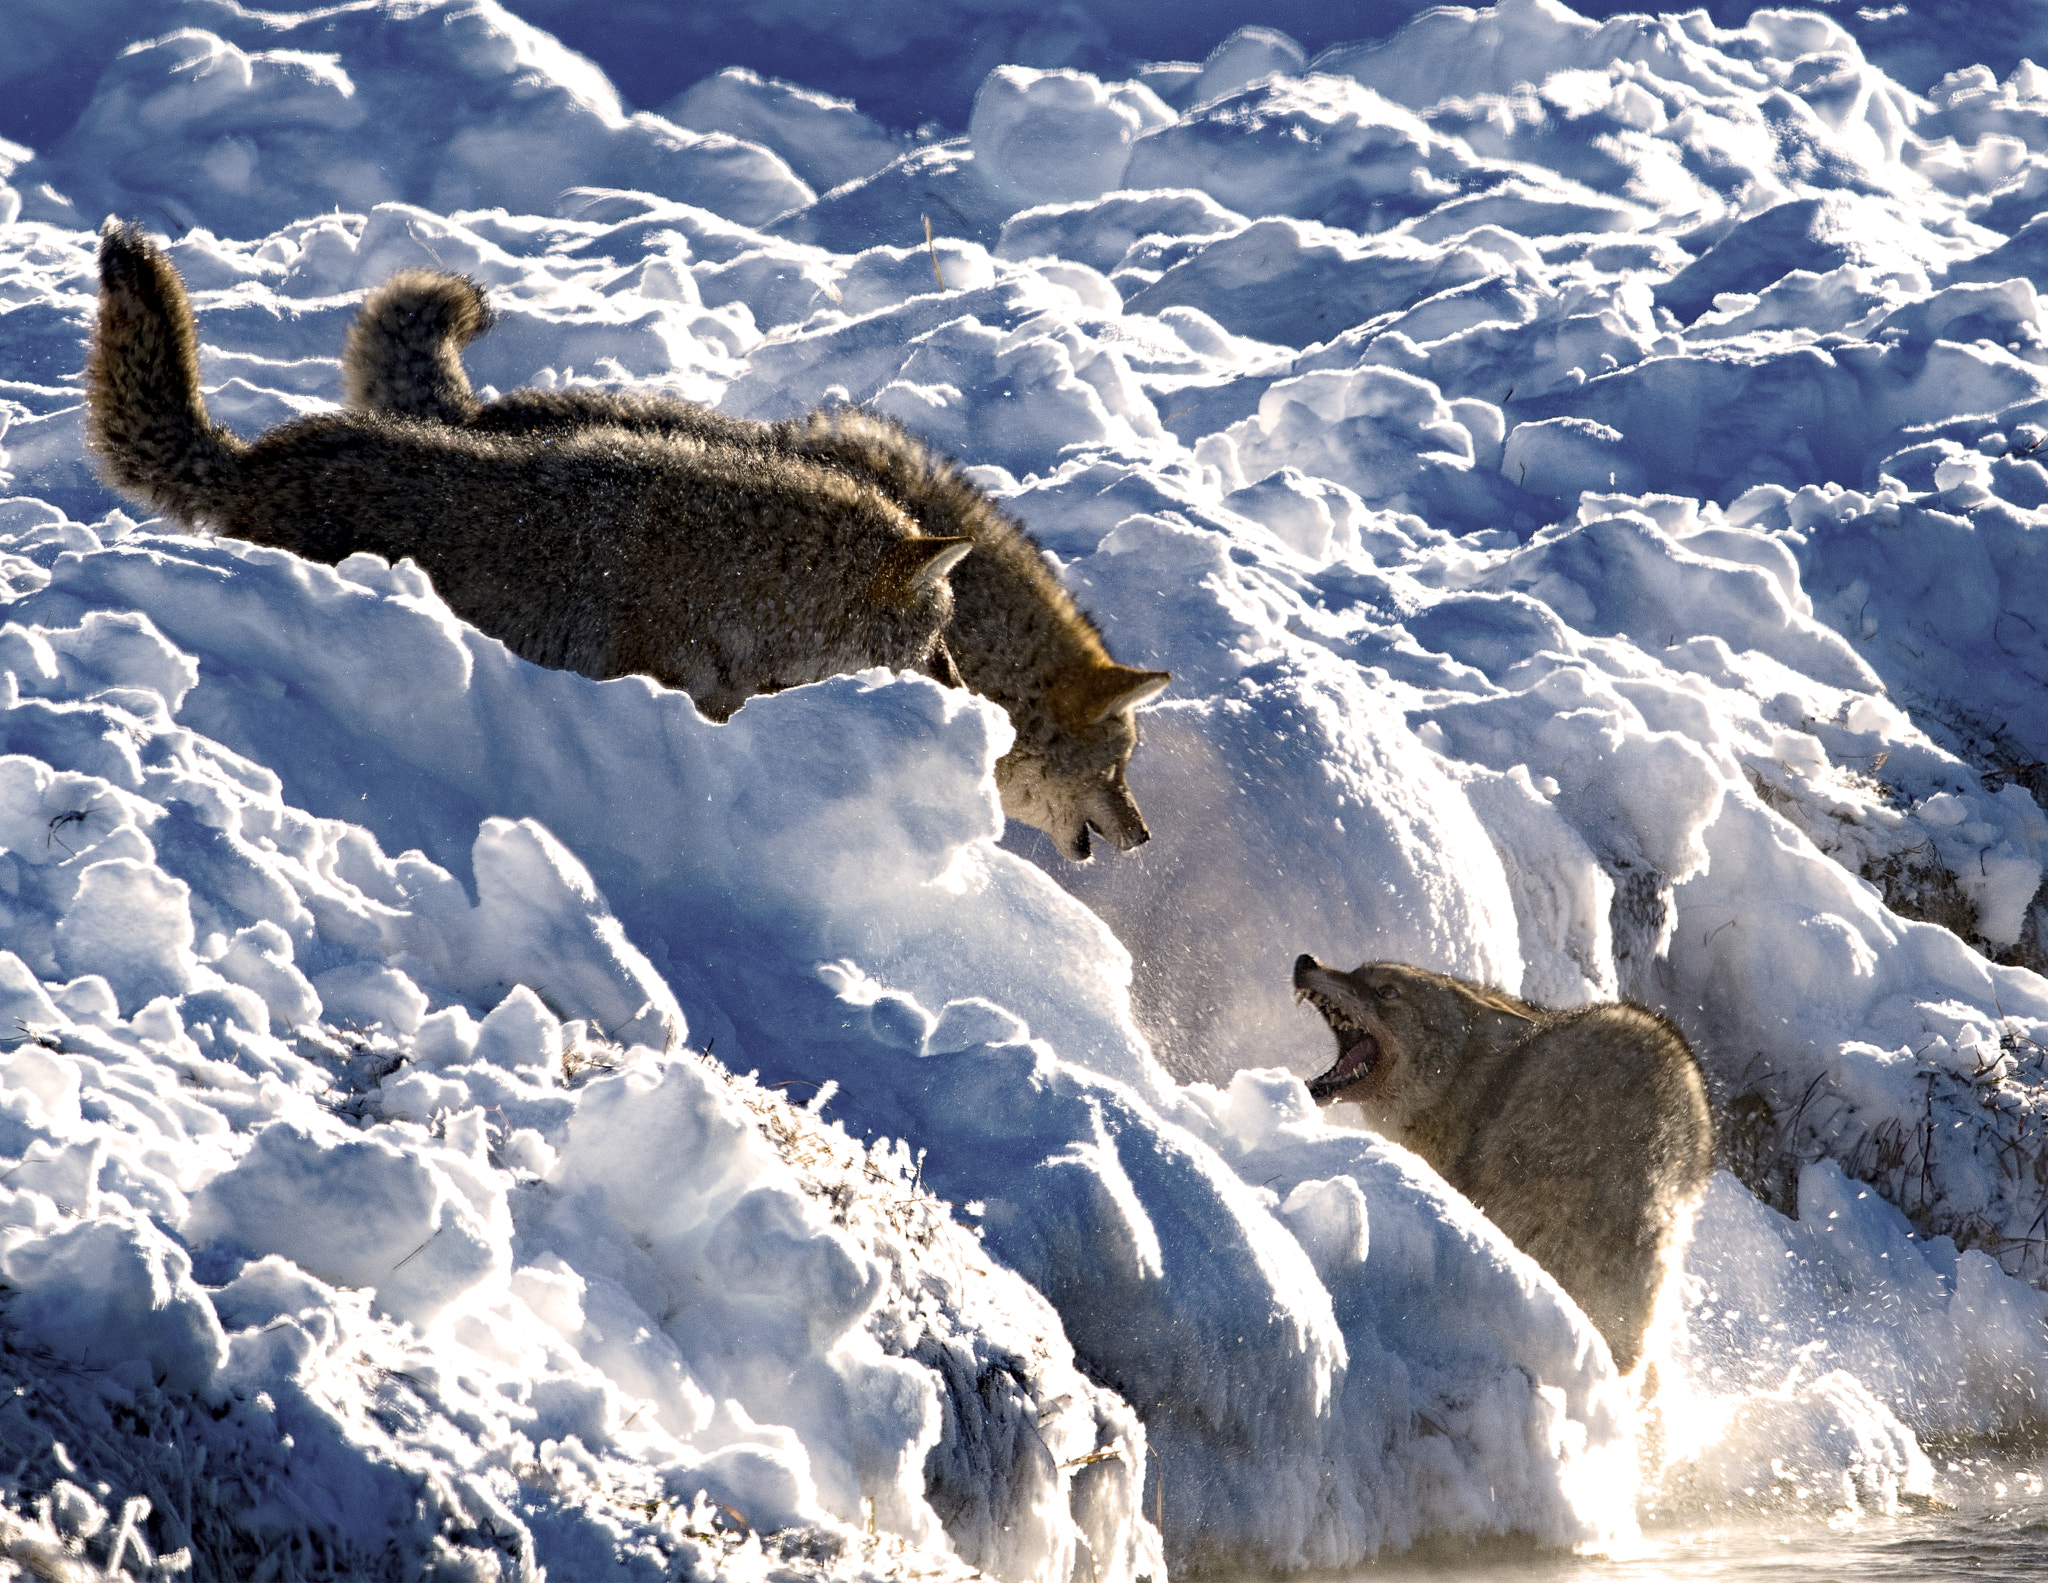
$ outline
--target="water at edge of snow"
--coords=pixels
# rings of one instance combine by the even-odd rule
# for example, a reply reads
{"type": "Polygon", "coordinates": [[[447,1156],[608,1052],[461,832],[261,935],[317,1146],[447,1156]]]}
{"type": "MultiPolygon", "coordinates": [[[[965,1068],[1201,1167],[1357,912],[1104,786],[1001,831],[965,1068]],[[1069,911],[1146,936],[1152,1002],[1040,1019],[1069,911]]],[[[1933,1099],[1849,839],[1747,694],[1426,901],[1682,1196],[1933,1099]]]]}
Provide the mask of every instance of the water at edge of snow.
{"type": "Polygon", "coordinates": [[[1978,1583],[2038,1578],[2048,1566],[2048,1447],[2015,1452],[1970,1452],[1935,1458],[1942,1509],[1855,1518],[1818,1509],[1710,1512],[1698,1509],[1644,1521],[1641,1542],[1622,1553],[1594,1555],[1455,1545],[1431,1547],[1386,1561],[1355,1576],[1371,1583],[1658,1583],[1682,1577],[1689,1583],[1937,1583],[1966,1578],[1978,1583]]]}

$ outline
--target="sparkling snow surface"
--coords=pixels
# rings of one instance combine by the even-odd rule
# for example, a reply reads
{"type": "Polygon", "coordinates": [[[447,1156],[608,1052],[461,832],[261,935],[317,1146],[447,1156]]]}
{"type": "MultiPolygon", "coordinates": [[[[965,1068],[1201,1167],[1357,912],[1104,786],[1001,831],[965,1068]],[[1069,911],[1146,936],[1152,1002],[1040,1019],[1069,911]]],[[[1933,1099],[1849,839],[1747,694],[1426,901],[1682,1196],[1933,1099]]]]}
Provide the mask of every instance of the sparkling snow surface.
{"type": "MultiPolygon", "coordinates": [[[[2048,327],[2048,78],[1996,20],[1976,68],[1945,12],[1584,18],[1548,0],[1429,12],[1390,37],[1320,49],[1216,12],[1206,60],[1144,61],[1111,11],[1086,50],[992,21],[969,106],[914,131],[900,67],[868,108],[726,64],[693,7],[658,8],[638,49],[688,48],[657,115],[497,0],[365,0],[300,16],[209,0],[126,0],[0,16],[0,93],[30,107],[0,159],[0,1470],[0,1567],[77,1563],[159,1577],[956,1578],[1052,1583],[1351,1566],[1438,1535],[1627,1546],[1642,1514],[1739,1504],[1880,1517],[1939,1492],[1924,1446],[2048,1427],[2048,729],[2048,327]],[[982,700],[879,670],[757,700],[715,727],[681,693],[536,669],[454,619],[410,561],[320,564],[124,514],[81,452],[78,369],[94,306],[93,227],[111,210],[160,232],[194,293],[210,409],[244,434],[338,401],[340,339],[364,290],[408,265],[472,274],[501,313],[466,361],[477,385],[658,389],[762,419],[863,401],[926,434],[1029,525],[1122,662],[1172,670],[1129,773],[1155,839],[1077,867],[998,813],[990,770],[1011,728],[982,700]],[[1427,964],[1561,1006],[1628,995],[1678,1021],[1708,1069],[1724,1145],[1644,1409],[1570,1300],[1423,1164],[1307,1099],[1329,1038],[1288,989],[1298,953],[1427,964]]],[[[937,9],[946,73],[967,57],[978,11],[937,9]]],[[[886,65],[903,44],[875,20],[836,48],[886,65]]],[[[642,83],[630,5],[617,11],[618,78],[642,83]]]]}

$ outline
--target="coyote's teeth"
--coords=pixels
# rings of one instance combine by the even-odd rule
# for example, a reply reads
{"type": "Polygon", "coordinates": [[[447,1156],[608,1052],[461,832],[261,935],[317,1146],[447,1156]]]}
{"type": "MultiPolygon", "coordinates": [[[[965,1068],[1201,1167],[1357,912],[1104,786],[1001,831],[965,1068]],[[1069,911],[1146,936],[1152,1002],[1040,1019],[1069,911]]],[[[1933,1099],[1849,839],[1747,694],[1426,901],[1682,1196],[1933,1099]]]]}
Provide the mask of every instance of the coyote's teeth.
{"type": "Polygon", "coordinates": [[[1308,991],[1304,988],[1296,988],[1294,995],[1294,1005],[1299,1006],[1308,1000],[1308,991]]]}

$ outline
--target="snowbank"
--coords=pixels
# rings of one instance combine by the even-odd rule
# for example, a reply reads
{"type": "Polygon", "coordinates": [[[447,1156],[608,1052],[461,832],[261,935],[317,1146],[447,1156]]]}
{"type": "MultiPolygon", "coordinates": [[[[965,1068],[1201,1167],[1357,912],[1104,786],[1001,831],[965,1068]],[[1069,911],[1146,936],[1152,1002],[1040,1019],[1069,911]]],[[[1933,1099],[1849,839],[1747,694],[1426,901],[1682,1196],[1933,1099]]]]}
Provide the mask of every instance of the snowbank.
{"type": "MultiPolygon", "coordinates": [[[[1597,1538],[1628,1519],[1581,1464],[1634,1457],[1618,1386],[1590,1333],[1544,1278],[1441,1190],[1376,1261],[1341,1236],[1322,1258],[1392,1311],[1446,1258],[1468,1266],[1460,1329],[1442,1326],[1413,1361],[1373,1325],[1340,1321],[1315,1263],[1231,1157],[1285,1123],[1345,1154],[1344,1171],[1283,1149],[1315,1200],[1358,1192],[1352,1177],[1390,1151],[1331,1132],[1275,1073],[1221,1111],[1178,1094],[1152,1061],[1124,998],[1127,959],[1101,925],[1031,866],[991,846],[993,758],[1008,741],[987,705],[881,672],[757,701],[726,727],[642,681],[596,684],[518,662],[454,621],[411,571],[358,558],[335,571],[240,547],[43,520],[16,539],[21,580],[48,583],[15,604],[24,655],[52,661],[18,694],[7,736],[24,797],[15,937],[24,1027],[20,1080],[70,1095],[70,1128],[22,1133],[19,1148],[59,1150],[45,1169],[74,1209],[119,1214],[103,1143],[74,1141],[85,1079],[69,1070],[78,1041],[161,1073],[255,1092],[227,1115],[190,1105],[181,1135],[210,1141],[168,1177],[161,1144],[132,1139],[116,1174],[172,1296],[147,1336],[79,1339],[77,1256],[8,1264],[35,1302],[20,1323],[90,1345],[141,1352],[164,1388],[246,1390],[263,1377],[239,1367],[179,1244],[224,1274],[245,1258],[371,1297],[367,1320],[401,1323],[532,1377],[537,1424],[515,1418],[500,1438],[633,1445],[682,1500],[702,1489],[764,1531],[858,1525],[870,1508],[889,1531],[1009,1576],[1066,1576],[1080,1548],[1121,1578],[1151,1565],[1140,1514],[1148,1433],[1174,1471],[1151,1501],[1186,1558],[1313,1566],[1472,1520],[1477,1480],[1504,1491],[1490,1526],[1563,1541],[1597,1538]],[[1123,1398],[1103,1397],[1056,1458],[1005,1459],[932,1491],[948,1337],[974,1306],[956,1291],[914,1325],[816,1200],[780,1180],[772,1152],[689,1056],[580,1054],[599,1030],[680,1048],[688,1039],[834,1099],[859,1133],[918,1140],[916,1182],[978,1209],[983,1245],[1057,1308],[1028,1308],[1043,1331],[1016,1386],[1047,1402],[1080,1390],[1046,1367],[1078,1347],[1123,1398]],[[1427,1401],[1489,1408],[1454,1424],[1426,1500],[1361,1506],[1353,1492],[1416,1476],[1397,1448],[1427,1401]],[[1279,1509],[1231,1471],[1287,1463],[1331,1493],[1279,1509]],[[1051,1487],[1017,1495],[1032,1525],[987,1514],[986,1479],[1051,1487]],[[1389,1356],[1417,1377],[1346,1390],[1352,1358],[1389,1356]],[[378,804],[383,842],[359,824],[299,811],[378,804]],[[545,1309],[558,1341],[513,1345],[545,1309]]],[[[904,1280],[926,1281],[925,1254],[895,1249],[904,1280]]],[[[1002,1353],[1002,1337],[965,1336],[973,1355],[1002,1353]]]]}

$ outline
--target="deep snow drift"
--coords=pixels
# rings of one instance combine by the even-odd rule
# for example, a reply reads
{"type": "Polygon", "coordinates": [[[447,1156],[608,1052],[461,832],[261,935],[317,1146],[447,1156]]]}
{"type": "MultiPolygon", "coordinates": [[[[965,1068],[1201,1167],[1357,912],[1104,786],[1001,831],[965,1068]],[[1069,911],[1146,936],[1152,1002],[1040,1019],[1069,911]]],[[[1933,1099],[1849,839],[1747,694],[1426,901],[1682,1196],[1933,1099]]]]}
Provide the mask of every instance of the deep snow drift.
{"type": "Polygon", "coordinates": [[[597,68],[487,0],[258,15],[218,0],[136,3],[85,30],[28,10],[0,25],[13,59],[99,51],[45,145],[0,147],[0,909],[0,1311],[21,1534],[128,1572],[494,1576],[943,1575],[1130,1583],[1168,1571],[1342,1567],[1433,1534],[1623,1542],[1643,1511],[1735,1500],[1881,1513],[1934,1487],[1922,1440],[2034,1430],[2048,1416],[2045,904],[2048,644],[2029,603],[2048,529],[2047,277],[2048,76],[1966,69],[1912,92],[1821,15],[1587,19],[1540,0],[1449,12],[1315,55],[1269,30],[1111,79],[989,61],[969,113],[915,137],[844,102],[708,62],[661,115],[631,110],[597,68]],[[920,679],[871,672],[756,701],[715,727],[677,693],[535,669],[454,620],[410,562],[320,565],[122,514],[80,451],[77,371],[93,305],[92,224],[113,209],[163,230],[195,296],[211,409],[244,433],[337,401],[339,342],[363,290],[404,265],[471,273],[501,312],[467,360],[477,384],[648,386],[764,418],[835,400],[873,403],[956,454],[1031,527],[1123,662],[1173,670],[1130,772],[1154,842],[1077,868],[998,816],[988,771],[1010,731],[993,707],[920,679]],[[1328,1038],[1287,987],[1300,951],[1415,961],[1562,1006],[1625,993],[1673,1016],[1709,1070],[1728,1167],[1708,1194],[1648,1420],[1569,1301],[1422,1165],[1306,1100],[1328,1038]]]}

